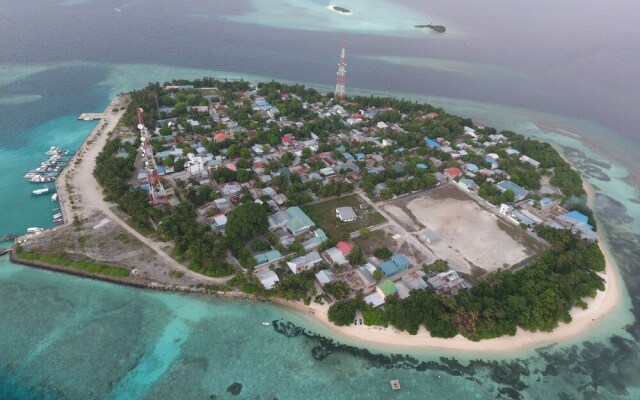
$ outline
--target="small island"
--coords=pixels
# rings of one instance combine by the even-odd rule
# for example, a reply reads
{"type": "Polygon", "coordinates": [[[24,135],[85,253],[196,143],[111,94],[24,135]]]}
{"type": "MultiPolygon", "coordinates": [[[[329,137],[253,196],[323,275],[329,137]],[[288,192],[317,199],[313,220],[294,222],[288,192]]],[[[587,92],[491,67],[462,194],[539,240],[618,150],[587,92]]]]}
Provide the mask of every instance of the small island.
{"type": "MultiPolygon", "coordinates": [[[[418,334],[416,345],[433,344],[436,338],[466,337],[465,343],[516,335],[518,331],[549,332],[572,320],[575,310],[585,308],[605,287],[605,259],[598,243],[593,213],[587,205],[581,176],[549,145],[507,130],[499,131],[427,104],[392,98],[354,96],[336,104],[331,93],[276,82],[254,83],[203,78],[150,84],[146,88],[116,97],[102,115],[99,123],[56,182],[65,224],[55,229],[19,238],[11,257],[14,262],[141,287],[270,300],[302,310],[341,333],[365,335],[361,339],[390,343],[418,334]]],[[[607,313],[606,307],[594,306],[589,321],[607,313]]],[[[533,343],[535,332],[517,336],[533,343]]]]}
{"type": "Polygon", "coordinates": [[[333,10],[343,14],[352,14],[352,11],[349,9],[339,6],[338,6],[333,5],[329,7],[333,10]]]}
{"type": "Polygon", "coordinates": [[[433,31],[438,33],[442,33],[446,32],[446,27],[442,25],[439,25],[428,24],[424,25],[415,25],[416,28],[425,29],[429,29],[433,31]]]}

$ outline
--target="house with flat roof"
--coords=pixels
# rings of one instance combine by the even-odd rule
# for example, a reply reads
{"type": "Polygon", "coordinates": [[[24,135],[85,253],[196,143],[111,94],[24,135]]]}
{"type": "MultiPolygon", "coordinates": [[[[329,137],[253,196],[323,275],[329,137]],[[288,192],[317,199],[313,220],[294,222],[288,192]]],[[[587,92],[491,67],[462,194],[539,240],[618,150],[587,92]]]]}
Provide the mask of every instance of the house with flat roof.
{"type": "Polygon", "coordinates": [[[335,210],[337,218],[339,219],[343,222],[349,222],[354,221],[358,218],[355,212],[352,207],[340,207],[335,210]]]}

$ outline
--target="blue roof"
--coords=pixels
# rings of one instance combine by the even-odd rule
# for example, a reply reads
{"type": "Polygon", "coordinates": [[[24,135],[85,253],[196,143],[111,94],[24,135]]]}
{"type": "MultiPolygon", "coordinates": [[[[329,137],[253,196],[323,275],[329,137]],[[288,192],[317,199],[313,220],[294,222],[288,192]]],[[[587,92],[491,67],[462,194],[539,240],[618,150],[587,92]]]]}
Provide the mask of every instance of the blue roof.
{"type": "Polygon", "coordinates": [[[547,205],[551,203],[552,201],[551,199],[547,198],[543,198],[541,199],[540,199],[539,203],[542,205],[547,205]]]}
{"type": "Polygon", "coordinates": [[[399,272],[398,266],[392,261],[388,260],[380,264],[378,268],[381,270],[384,275],[388,277],[393,275],[399,272]]]}
{"type": "Polygon", "coordinates": [[[510,190],[515,194],[516,199],[521,198],[527,195],[528,191],[516,184],[510,181],[503,181],[499,183],[498,182],[498,187],[502,189],[503,191],[510,190]]]}
{"type": "Polygon", "coordinates": [[[356,155],[357,159],[363,159],[365,158],[365,154],[361,153],[357,153],[356,155]]]}
{"type": "Polygon", "coordinates": [[[344,155],[342,156],[346,158],[345,159],[349,161],[353,161],[355,159],[354,156],[349,153],[345,152],[341,154],[344,155]]]}
{"type": "Polygon", "coordinates": [[[484,162],[485,161],[490,164],[492,164],[496,161],[491,157],[485,156],[484,158],[484,162]]]}
{"type": "Polygon", "coordinates": [[[477,165],[470,163],[464,165],[464,168],[470,171],[477,171],[479,169],[477,165]]]}
{"type": "Polygon", "coordinates": [[[409,260],[402,254],[397,254],[393,256],[392,255],[391,260],[400,268],[404,268],[408,267],[409,263],[409,260]]]}
{"type": "Polygon", "coordinates": [[[428,168],[425,164],[421,163],[420,163],[416,165],[417,168],[422,169],[426,169],[428,168]]]}
{"type": "Polygon", "coordinates": [[[577,211],[572,211],[565,214],[563,215],[566,217],[574,219],[586,224],[588,223],[588,216],[585,215],[577,211]]]}
{"type": "Polygon", "coordinates": [[[440,146],[441,145],[437,142],[431,139],[427,138],[425,138],[425,143],[428,147],[433,148],[439,148],[440,146]]]}

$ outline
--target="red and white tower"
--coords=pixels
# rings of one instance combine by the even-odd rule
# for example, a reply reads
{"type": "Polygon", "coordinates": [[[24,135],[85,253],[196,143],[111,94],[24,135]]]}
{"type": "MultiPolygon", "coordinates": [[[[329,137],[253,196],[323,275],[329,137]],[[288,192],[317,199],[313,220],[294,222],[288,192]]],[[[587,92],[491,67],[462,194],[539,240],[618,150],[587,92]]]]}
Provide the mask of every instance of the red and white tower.
{"type": "Polygon", "coordinates": [[[157,167],[153,151],[149,133],[144,124],[143,113],[143,109],[139,107],[137,108],[138,122],[139,122],[138,127],[141,133],[141,149],[147,177],[147,181],[149,186],[149,193],[150,201],[153,206],[161,207],[169,204],[165,189],[164,189],[157,167]]]}
{"type": "Polygon", "coordinates": [[[346,54],[345,56],[346,48],[346,43],[347,42],[343,41],[338,71],[337,72],[336,85],[334,98],[336,102],[340,102],[345,100],[346,94],[346,54]]]}

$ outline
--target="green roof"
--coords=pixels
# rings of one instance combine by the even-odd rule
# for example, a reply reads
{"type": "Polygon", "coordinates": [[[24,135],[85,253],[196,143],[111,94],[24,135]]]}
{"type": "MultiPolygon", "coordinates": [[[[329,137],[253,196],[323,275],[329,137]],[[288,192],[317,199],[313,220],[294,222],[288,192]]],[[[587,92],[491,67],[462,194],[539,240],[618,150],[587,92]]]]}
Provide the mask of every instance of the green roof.
{"type": "Polygon", "coordinates": [[[259,265],[272,261],[281,257],[281,253],[277,250],[273,250],[257,255],[253,258],[255,259],[257,264],[259,265]]]}
{"type": "Polygon", "coordinates": [[[398,289],[394,283],[390,280],[387,280],[383,282],[377,287],[382,291],[383,295],[384,294],[385,298],[394,294],[398,292],[398,289]]]}
{"type": "Polygon", "coordinates": [[[286,214],[288,215],[289,219],[287,223],[290,231],[295,234],[295,233],[315,225],[315,224],[299,207],[295,206],[296,207],[291,207],[286,210],[286,214]]]}

